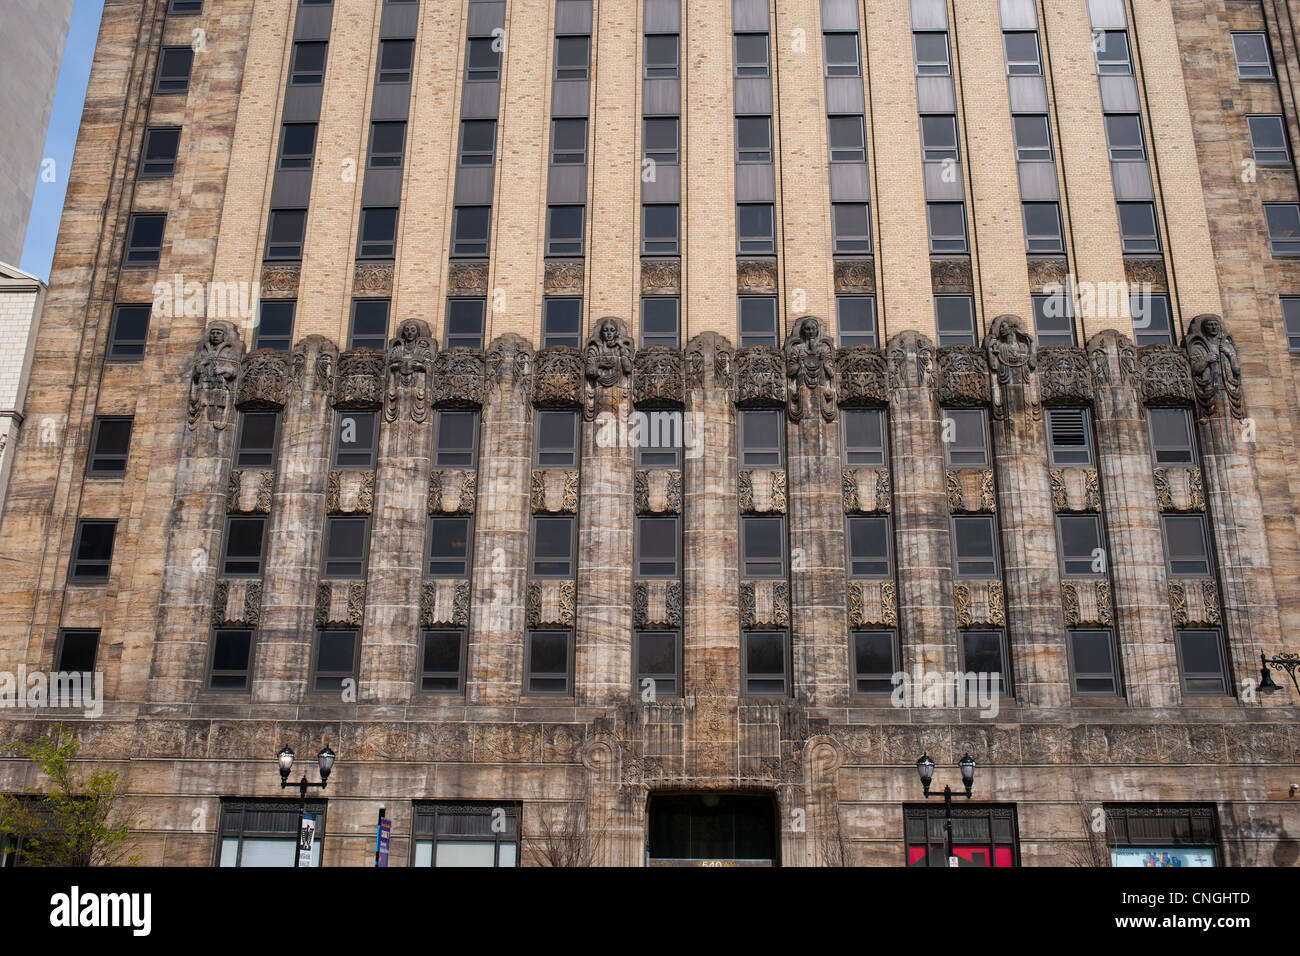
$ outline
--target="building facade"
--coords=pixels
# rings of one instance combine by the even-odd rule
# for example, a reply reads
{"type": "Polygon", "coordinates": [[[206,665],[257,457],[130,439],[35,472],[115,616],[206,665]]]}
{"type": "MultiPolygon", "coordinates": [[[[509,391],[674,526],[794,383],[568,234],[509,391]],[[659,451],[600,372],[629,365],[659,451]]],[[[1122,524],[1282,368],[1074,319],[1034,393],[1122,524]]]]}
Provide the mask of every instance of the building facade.
{"type": "MultiPolygon", "coordinates": [[[[1296,355],[1300,353],[1300,190],[1296,176],[1296,5],[1282,0],[872,0],[108,0],[29,395],[29,415],[56,422],[54,441],[21,440],[0,540],[0,658],[6,671],[102,673],[103,697],[93,716],[50,708],[0,714],[0,740],[21,743],[61,719],[78,727],[85,759],[120,768],[141,808],[141,860],[172,865],[290,863],[298,811],[273,766],[279,748],[339,755],[327,789],[315,793],[317,863],[370,865],[379,807],[392,819],[394,864],[589,862],[944,865],[943,805],[923,794],[916,763],[927,755],[959,793],[952,852],[968,865],[1293,865],[1300,854],[1298,688],[1260,661],[1297,653],[1296,355]],[[957,763],[975,760],[973,795],[962,798],[957,763]]],[[[39,785],[30,763],[0,759],[5,791],[39,785]]]]}
{"type": "Polygon", "coordinates": [[[0,521],[3,516],[3,502],[24,418],[25,395],[35,351],[36,338],[46,292],[46,285],[35,277],[0,262],[0,344],[0,408],[0,521]]]}

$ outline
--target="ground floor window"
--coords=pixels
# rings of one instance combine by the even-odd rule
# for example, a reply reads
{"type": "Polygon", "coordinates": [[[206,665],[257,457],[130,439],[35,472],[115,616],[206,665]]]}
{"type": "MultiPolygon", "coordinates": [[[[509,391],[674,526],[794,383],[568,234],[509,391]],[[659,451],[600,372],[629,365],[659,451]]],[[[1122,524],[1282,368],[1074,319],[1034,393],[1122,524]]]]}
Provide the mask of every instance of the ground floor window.
{"type": "Polygon", "coordinates": [[[518,803],[480,802],[476,803],[415,803],[414,810],[412,865],[427,867],[513,867],[518,865],[522,808],[518,803]]]}
{"type": "Polygon", "coordinates": [[[650,865],[699,865],[703,863],[729,863],[739,865],[773,865],[778,859],[776,804],[771,794],[703,794],[651,795],[648,807],[647,859],[650,865]]]}
{"type": "Polygon", "coordinates": [[[1104,804],[1104,810],[1111,865],[1117,867],[1210,867],[1218,865],[1219,832],[1216,807],[1212,804],[1104,804]]]}
{"type": "MultiPolygon", "coordinates": [[[[223,867],[293,867],[298,844],[300,801],[286,800],[222,800],[216,865],[223,867]]],[[[314,817],[315,825],[311,865],[318,868],[321,864],[323,837],[325,832],[326,802],[321,800],[307,801],[306,812],[314,817]]]]}
{"type": "MultiPolygon", "coordinates": [[[[953,805],[953,852],[962,867],[1010,867],[1019,865],[1016,809],[1010,805],[965,805],[953,805]]],[[[904,806],[904,821],[908,866],[946,867],[945,807],[937,801],[932,805],[904,806]]]]}

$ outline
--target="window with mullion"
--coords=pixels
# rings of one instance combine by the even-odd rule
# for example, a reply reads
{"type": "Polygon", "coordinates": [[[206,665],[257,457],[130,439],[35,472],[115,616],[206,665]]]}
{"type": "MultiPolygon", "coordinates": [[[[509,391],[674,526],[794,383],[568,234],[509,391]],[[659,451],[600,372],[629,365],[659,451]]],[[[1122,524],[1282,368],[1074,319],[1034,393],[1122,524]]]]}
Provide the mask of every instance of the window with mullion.
{"type": "Polygon", "coordinates": [[[635,555],[636,565],[635,576],[639,578],[679,578],[681,573],[681,544],[680,523],[677,517],[660,516],[635,518],[635,555]]]}
{"type": "Polygon", "coordinates": [[[892,536],[889,517],[885,516],[851,516],[846,518],[849,566],[848,570],[850,578],[887,578],[892,576],[892,536]]]}
{"type": "Polygon", "coordinates": [[[314,656],[312,686],[313,691],[325,693],[337,693],[343,690],[345,681],[355,682],[358,670],[360,643],[358,630],[323,628],[318,630],[314,656]]]}
{"type": "Polygon", "coordinates": [[[786,631],[745,631],[742,636],[743,649],[742,658],[742,685],[746,696],[789,696],[790,634],[786,631]]]}
{"type": "Polygon", "coordinates": [[[270,469],[275,466],[280,424],[280,411],[247,411],[240,414],[235,463],[235,468],[270,469]]]}
{"type": "Polygon", "coordinates": [[[121,477],[125,474],[134,419],[129,416],[105,416],[95,418],[87,470],[88,475],[99,477],[121,477]]]}
{"type": "Polygon", "coordinates": [[[209,660],[207,687],[212,690],[244,691],[250,687],[253,656],[254,630],[246,628],[218,628],[213,631],[209,660]]]}
{"type": "Polygon", "coordinates": [[[1162,515],[1161,520],[1163,528],[1168,570],[1172,577],[1209,577],[1213,572],[1208,530],[1204,516],[1199,514],[1162,515]]]}
{"type": "Polygon", "coordinates": [[[465,578],[469,576],[471,562],[472,520],[469,516],[433,515],[428,519],[426,576],[434,578],[465,578]]]}
{"type": "Polygon", "coordinates": [[[1111,629],[1074,629],[1067,631],[1067,644],[1074,693],[1081,695],[1118,695],[1121,691],[1119,664],[1114,633],[1111,629]]]}
{"type": "Polygon", "coordinates": [[[897,636],[895,632],[886,630],[856,631],[851,634],[854,662],[854,693],[861,695],[891,695],[894,687],[893,675],[900,670],[897,636]]]}
{"type": "Polygon", "coordinates": [[[573,669],[573,632],[568,630],[535,630],[528,633],[526,648],[527,649],[525,694],[543,696],[568,696],[572,695],[573,669]]]}
{"type": "Polygon", "coordinates": [[[635,632],[634,662],[635,670],[633,692],[643,699],[676,698],[681,696],[682,686],[682,676],[681,631],[655,631],[643,630],[635,632]]]}
{"type": "Polygon", "coordinates": [[[1062,514],[1056,516],[1061,572],[1065,578],[1102,578],[1106,577],[1107,559],[1100,516],[1091,514],[1062,514]]]}
{"type": "Polygon", "coordinates": [[[999,564],[996,520],[990,515],[954,515],[950,518],[952,526],[954,576],[960,577],[993,578],[999,575],[999,564]]]}
{"type": "Polygon", "coordinates": [[[365,574],[369,540],[369,519],[365,517],[339,517],[331,516],[326,519],[324,539],[322,576],[327,578],[354,579],[364,578],[365,574]]]}
{"type": "Polygon", "coordinates": [[[1049,408],[1047,412],[1047,429],[1049,445],[1049,461],[1054,466],[1091,466],[1093,462],[1089,415],[1085,408],[1049,408]]]}
{"type": "Polygon", "coordinates": [[[465,657],[465,632],[461,630],[427,630],[422,633],[420,667],[418,678],[420,691],[435,694],[457,694],[463,692],[465,657]]]}
{"type": "Polygon", "coordinates": [[[229,516],[227,521],[221,568],[223,576],[234,577],[261,577],[266,548],[266,518],[258,516],[229,516]]]}
{"type": "Polygon", "coordinates": [[[842,408],[841,416],[844,450],[844,462],[847,467],[888,467],[888,447],[885,410],[879,409],[842,408]]]}
{"type": "Polygon", "coordinates": [[[282,126],[280,145],[279,168],[284,170],[295,169],[308,169],[312,167],[315,151],[317,132],[317,123],[287,123],[282,126]]]}
{"type": "Polygon", "coordinates": [[[1154,463],[1159,467],[1183,465],[1195,466],[1198,461],[1193,423],[1189,408],[1147,408],[1146,413],[1154,463]]]}
{"type": "Polygon", "coordinates": [[[477,463],[479,416],[478,411],[445,409],[436,411],[434,463],[434,468],[475,468],[477,463]]]}
{"type": "Polygon", "coordinates": [[[786,565],[785,558],[786,548],[784,519],[779,516],[758,516],[744,515],[741,520],[742,578],[784,578],[786,565]]]}
{"type": "Polygon", "coordinates": [[[77,524],[74,536],[71,562],[69,568],[69,584],[105,584],[109,576],[114,547],[117,520],[80,519],[77,524]]]}

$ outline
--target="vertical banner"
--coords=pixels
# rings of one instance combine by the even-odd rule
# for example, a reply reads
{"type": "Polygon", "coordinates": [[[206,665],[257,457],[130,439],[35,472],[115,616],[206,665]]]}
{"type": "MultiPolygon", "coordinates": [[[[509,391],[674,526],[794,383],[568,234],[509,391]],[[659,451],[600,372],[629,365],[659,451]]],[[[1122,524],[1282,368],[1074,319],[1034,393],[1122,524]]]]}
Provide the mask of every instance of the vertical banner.
{"type": "Polygon", "coordinates": [[[391,829],[391,821],[381,816],[377,826],[377,836],[375,866],[384,868],[388,867],[391,829]]]}
{"type": "Polygon", "coordinates": [[[298,842],[298,854],[296,866],[301,867],[312,867],[312,853],[316,829],[316,818],[314,814],[308,813],[302,813],[298,842]]]}

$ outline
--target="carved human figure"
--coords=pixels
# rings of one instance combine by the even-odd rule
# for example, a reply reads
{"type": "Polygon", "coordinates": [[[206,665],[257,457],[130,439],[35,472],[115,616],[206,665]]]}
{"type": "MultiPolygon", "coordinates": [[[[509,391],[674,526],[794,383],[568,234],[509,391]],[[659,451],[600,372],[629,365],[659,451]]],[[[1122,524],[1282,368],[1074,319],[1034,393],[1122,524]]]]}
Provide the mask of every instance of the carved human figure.
{"type": "Polygon", "coordinates": [[[1219,316],[1210,314],[1196,316],[1190,325],[1184,343],[1188,354],[1196,396],[1203,414],[1210,416],[1217,412],[1217,394],[1222,391],[1226,396],[1230,413],[1239,419],[1245,413],[1241,386],[1241,373],[1238,354],[1233,337],[1227,333],[1219,316]]]}
{"type": "Polygon", "coordinates": [[[388,349],[385,418],[391,422],[397,417],[399,399],[403,391],[411,393],[411,414],[414,421],[421,422],[426,418],[428,392],[433,361],[433,349],[426,324],[417,319],[408,319],[400,325],[398,337],[392,340],[388,349]]]}
{"type": "Polygon", "coordinates": [[[204,339],[196,348],[191,377],[187,420],[190,427],[195,427],[203,411],[207,410],[207,419],[217,431],[224,429],[232,419],[244,346],[233,323],[226,321],[215,321],[209,324],[204,339]]]}
{"type": "Polygon", "coordinates": [[[612,317],[605,317],[598,322],[586,345],[584,371],[586,383],[585,408],[588,417],[594,415],[597,389],[615,387],[632,374],[634,349],[632,341],[626,334],[621,321],[612,317]]]}
{"type": "Polygon", "coordinates": [[[798,421],[808,409],[804,402],[810,402],[828,422],[835,419],[836,411],[836,382],[835,349],[822,334],[820,321],[814,316],[805,316],[796,323],[794,332],[787,340],[785,347],[786,371],[788,382],[787,406],[791,419],[798,421]]]}
{"type": "Polygon", "coordinates": [[[1005,314],[995,319],[986,338],[985,349],[992,376],[992,403],[995,410],[1003,407],[1002,387],[1014,383],[1026,383],[1027,373],[1036,367],[1036,360],[1033,353],[1033,339],[1025,330],[1019,317],[1012,314],[1005,314]]]}

